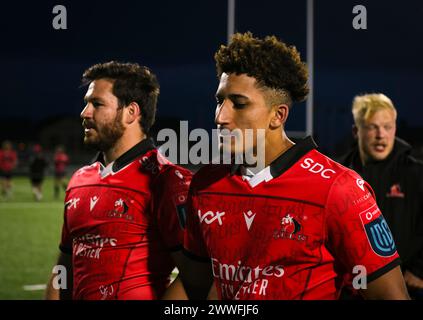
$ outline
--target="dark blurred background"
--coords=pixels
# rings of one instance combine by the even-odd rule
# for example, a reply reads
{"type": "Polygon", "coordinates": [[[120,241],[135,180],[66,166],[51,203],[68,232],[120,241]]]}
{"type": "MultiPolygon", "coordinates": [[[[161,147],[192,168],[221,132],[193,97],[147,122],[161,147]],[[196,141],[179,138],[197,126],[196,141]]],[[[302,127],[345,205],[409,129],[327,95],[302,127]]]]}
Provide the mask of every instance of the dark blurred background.
{"type": "MultiPolygon", "coordinates": [[[[156,131],[164,127],[179,127],[179,120],[188,120],[190,129],[199,128],[212,130],[215,104],[214,95],[217,85],[213,56],[219,45],[227,41],[227,0],[203,1],[96,1],[88,0],[83,2],[70,1],[14,2],[3,2],[0,11],[1,48],[0,53],[0,142],[8,138],[23,152],[36,142],[42,144],[45,150],[52,151],[57,144],[65,144],[74,166],[86,161],[94,153],[83,148],[79,114],[82,109],[85,88],[80,88],[80,77],[84,70],[93,64],[110,60],[133,61],[149,66],[158,76],[161,86],[156,131]],[[53,30],[53,7],[59,4],[67,8],[67,30],[53,30]]],[[[393,1],[372,0],[366,1],[336,0],[319,0],[315,2],[314,99],[314,136],[322,151],[334,156],[349,148],[351,141],[352,118],[350,110],[354,94],[370,92],[382,92],[392,99],[398,110],[398,135],[412,144],[418,156],[423,150],[423,110],[420,105],[420,95],[423,82],[423,2],[415,0],[393,1]],[[359,4],[367,6],[368,30],[356,30],[352,28],[353,7],[359,4]]],[[[259,36],[274,34],[286,42],[296,45],[305,60],[306,56],[306,0],[287,1],[281,0],[236,0],[236,31],[250,31],[259,36]]],[[[305,131],[305,103],[294,107],[287,125],[289,131],[305,131]]]]}

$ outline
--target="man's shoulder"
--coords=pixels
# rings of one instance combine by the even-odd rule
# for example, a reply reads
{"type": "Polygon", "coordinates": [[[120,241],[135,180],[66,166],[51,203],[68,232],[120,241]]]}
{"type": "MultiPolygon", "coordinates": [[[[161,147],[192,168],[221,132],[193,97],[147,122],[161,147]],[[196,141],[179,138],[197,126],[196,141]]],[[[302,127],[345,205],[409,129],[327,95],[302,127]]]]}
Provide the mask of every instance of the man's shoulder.
{"type": "Polygon", "coordinates": [[[151,176],[155,184],[162,188],[163,186],[170,185],[174,182],[184,182],[187,184],[189,184],[192,178],[192,172],[189,170],[179,165],[175,164],[170,161],[164,156],[156,149],[155,149],[142,156],[138,159],[140,164],[140,172],[143,172],[151,176]]]}
{"type": "Polygon", "coordinates": [[[78,185],[84,180],[88,178],[93,176],[94,174],[98,174],[99,168],[99,164],[100,163],[96,162],[95,163],[81,167],[73,173],[69,181],[68,185],[68,189],[69,189],[78,185]]]}
{"type": "Polygon", "coordinates": [[[409,165],[413,166],[419,170],[423,170],[423,160],[417,158],[412,155],[408,154],[410,155],[406,155],[406,159],[409,165]]]}
{"type": "Polygon", "coordinates": [[[311,176],[323,178],[322,181],[326,181],[329,185],[333,184],[337,180],[342,177],[344,179],[350,177],[353,179],[360,178],[360,175],[353,170],[347,167],[335,160],[316,150],[312,150],[305,156],[303,158],[298,164],[301,168],[307,171],[311,176]]]}
{"type": "Polygon", "coordinates": [[[326,207],[334,201],[341,203],[348,201],[353,201],[355,197],[361,197],[361,194],[367,194],[369,187],[359,174],[316,150],[312,150],[296,163],[293,167],[291,173],[291,177],[296,180],[295,185],[298,191],[302,196],[326,207]]]}
{"type": "Polygon", "coordinates": [[[204,189],[221,180],[225,178],[230,176],[232,167],[232,165],[218,164],[207,164],[203,166],[194,174],[191,185],[196,190],[204,189]]]}
{"type": "Polygon", "coordinates": [[[368,204],[373,204],[374,194],[373,190],[369,184],[355,171],[320,153],[320,156],[326,159],[328,164],[336,172],[328,188],[326,200],[326,207],[332,207],[334,206],[338,208],[342,207],[344,211],[349,207],[355,206],[359,208],[368,204]]]}

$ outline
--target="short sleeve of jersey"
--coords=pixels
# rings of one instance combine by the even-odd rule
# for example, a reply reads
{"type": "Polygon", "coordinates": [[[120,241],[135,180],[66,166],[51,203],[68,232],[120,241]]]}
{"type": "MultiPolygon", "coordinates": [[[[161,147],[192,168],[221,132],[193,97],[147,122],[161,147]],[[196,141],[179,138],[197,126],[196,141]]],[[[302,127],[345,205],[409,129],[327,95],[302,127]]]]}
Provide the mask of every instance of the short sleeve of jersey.
{"type": "Polygon", "coordinates": [[[67,214],[66,210],[67,206],[67,202],[65,202],[64,212],[64,216],[62,228],[61,241],[59,247],[62,252],[68,254],[72,254],[72,240],[70,237],[69,230],[67,224],[67,214]]]}
{"type": "Polygon", "coordinates": [[[185,254],[191,258],[195,260],[207,262],[210,261],[208,252],[203,235],[198,215],[195,208],[195,200],[193,188],[191,188],[188,197],[187,205],[186,206],[187,210],[186,229],[184,242],[184,246],[185,254]]]}
{"type": "Polygon", "coordinates": [[[336,264],[341,270],[347,283],[355,275],[362,272],[364,266],[368,282],[372,281],[400,264],[399,258],[391,231],[376,203],[372,189],[359,175],[352,171],[348,171],[338,176],[331,188],[327,201],[327,213],[326,217],[327,233],[326,245],[335,258],[336,264]]]}
{"type": "Polygon", "coordinates": [[[192,175],[189,171],[182,168],[178,169],[178,168],[173,167],[160,174],[156,190],[154,193],[157,222],[158,228],[165,245],[171,251],[182,249],[184,236],[185,220],[185,206],[187,199],[189,185],[191,181],[192,175]]]}

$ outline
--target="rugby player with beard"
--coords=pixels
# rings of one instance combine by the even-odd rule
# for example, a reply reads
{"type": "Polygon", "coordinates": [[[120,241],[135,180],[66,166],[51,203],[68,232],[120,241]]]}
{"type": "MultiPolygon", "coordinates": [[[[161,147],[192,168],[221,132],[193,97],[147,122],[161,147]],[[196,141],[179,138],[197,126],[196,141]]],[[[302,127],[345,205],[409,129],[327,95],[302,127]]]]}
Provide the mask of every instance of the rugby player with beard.
{"type": "Polygon", "coordinates": [[[134,63],[121,63],[113,61],[92,66],[83,74],[83,83],[89,85],[85,97],[85,105],[81,113],[85,144],[93,147],[100,152],[93,163],[76,171],[70,181],[66,193],[62,234],[58,264],[64,266],[68,278],[66,282],[57,278],[65,274],[52,274],[46,293],[47,299],[65,298],[99,300],[114,299],[156,299],[161,297],[170,282],[170,275],[175,266],[175,261],[182,248],[183,241],[184,213],[181,206],[186,200],[191,174],[188,170],[170,163],[155,147],[148,135],[155,118],[159,87],[156,77],[148,68],[134,63]]]}

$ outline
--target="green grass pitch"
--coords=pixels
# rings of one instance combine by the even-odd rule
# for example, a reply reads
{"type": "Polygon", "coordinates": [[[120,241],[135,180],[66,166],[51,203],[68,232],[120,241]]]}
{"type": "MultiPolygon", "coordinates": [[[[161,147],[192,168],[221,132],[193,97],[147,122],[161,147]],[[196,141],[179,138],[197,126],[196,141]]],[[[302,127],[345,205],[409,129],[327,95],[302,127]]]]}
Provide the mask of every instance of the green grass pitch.
{"type": "Polygon", "coordinates": [[[53,178],[46,178],[43,186],[44,198],[40,203],[33,200],[29,179],[24,177],[15,177],[13,181],[13,198],[6,200],[0,198],[0,299],[42,299],[44,295],[44,289],[27,291],[23,286],[46,284],[51,271],[56,262],[63,218],[63,202],[64,194],[61,190],[61,200],[53,200],[53,178]]]}
{"type": "MultiPolygon", "coordinates": [[[[64,193],[62,190],[60,200],[53,200],[53,178],[47,178],[43,184],[44,198],[40,203],[33,200],[29,178],[17,177],[13,179],[14,190],[12,199],[8,200],[0,199],[0,300],[9,299],[43,299],[45,290],[41,288],[24,289],[24,286],[45,285],[57,260],[59,244],[63,219],[63,206],[64,193]]],[[[177,276],[177,270],[172,273],[172,280],[177,276]]]]}

